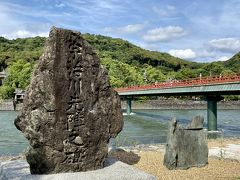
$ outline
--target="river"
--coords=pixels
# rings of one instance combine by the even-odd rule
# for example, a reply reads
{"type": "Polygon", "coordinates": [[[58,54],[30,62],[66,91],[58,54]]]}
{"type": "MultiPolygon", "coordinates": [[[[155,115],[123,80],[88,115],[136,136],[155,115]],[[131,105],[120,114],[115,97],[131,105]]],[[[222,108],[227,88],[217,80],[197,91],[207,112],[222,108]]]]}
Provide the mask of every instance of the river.
{"type": "MultiPolygon", "coordinates": [[[[173,117],[177,117],[180,123],[187,124],[193,116],[200,115],[204,116],[204,127],[206,127],[206,120],[207,114],[206,110],[187,110],[133,110],[134,114],[129,116],[124,115],[124,127],[121,133],[116,139],[117,145],[132,145],[150,143],[164,143],[166,140],[166,133],[168,125],[169,120],[173,117]]],[[[13,122],[19,112],[9,111],[0,111],[0,156],[5,155],[16,155],[26,150],[28,146],[28,141],[24,138],[22,133],[15,128],[13,122]]],[[[221,130],[224,137],[240,137],[240,110],[218,110],[218,128],[221,130]]]]}

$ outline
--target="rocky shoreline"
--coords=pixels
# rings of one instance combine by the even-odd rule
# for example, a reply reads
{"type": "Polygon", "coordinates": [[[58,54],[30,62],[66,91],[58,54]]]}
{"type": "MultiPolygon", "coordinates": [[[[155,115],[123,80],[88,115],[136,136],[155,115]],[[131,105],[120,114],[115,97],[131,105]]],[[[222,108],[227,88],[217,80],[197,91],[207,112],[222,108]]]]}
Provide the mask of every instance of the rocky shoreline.
{"type": "MultiPolygon", "coordinates": [[[[170,98],[172,99],[164,99],[152,100],[136,101],[132,101],[132,109],[207,109],[207,102],[205,101],[184,100],[182,100],[174,98],[170,98]]],[[[218,102],[218,109],[227,109],[240,110],[240,101],[222,101],[218,102]]],[[[122,108],[125,109],[126,107],[126,101],[123,101],[122,104],[122,108]]]]}
{"type": "MultiPolygon", "coordinates": [[[[132,101],[132,108],[135,109],[206,109],[207,107],[207,102],[205,101],[184,100],[182,100],[174,98],[170,98],[172,99],[164,99],[152,100],[136,101],[132,101]]],[[[222,101],[218,102],[218,109],[233,109],[240,110],[240,101],[222,101]]],[[[0,111],[12,111],[14,110],[12,100],[3,100],[5,101],[0,101],[0,111]]],[[[125,109],[126,107],[126,101],[122,101],[122,108],[125,109]]],[[[18,104],[17,106],[17,110],[21,109],[22,105],[23,104],[18,104]]]]}

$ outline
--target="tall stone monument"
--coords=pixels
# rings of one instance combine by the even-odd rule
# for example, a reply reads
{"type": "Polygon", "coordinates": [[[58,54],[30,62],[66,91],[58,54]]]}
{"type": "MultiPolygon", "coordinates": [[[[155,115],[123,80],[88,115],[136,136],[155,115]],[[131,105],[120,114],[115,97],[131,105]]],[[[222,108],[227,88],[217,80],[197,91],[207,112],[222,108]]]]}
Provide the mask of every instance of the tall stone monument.
{"type": "Polygon", "coordinates": [[[93,170],[102,168],[106,156],[108,152],[108,145],[109,139],[115,137],[122,130],[123,124],[120,100],[116,92],[110,87],[109,80],[106,70],[100,65],[100,61],[96,54],[88,43],[82,38],[80,33],[58,28],[52,28],[45,46],[44,52],[33,75],[31,83],[26,93],[23,108],[20,115],[15,119],[15,124],[18,129],[23,132],[25,136],[29,141],[31,146],[26,156],[27,160],[30,165],[30,170],[32,174],[46,174],[64,172],[72,172],[93,170]]]}

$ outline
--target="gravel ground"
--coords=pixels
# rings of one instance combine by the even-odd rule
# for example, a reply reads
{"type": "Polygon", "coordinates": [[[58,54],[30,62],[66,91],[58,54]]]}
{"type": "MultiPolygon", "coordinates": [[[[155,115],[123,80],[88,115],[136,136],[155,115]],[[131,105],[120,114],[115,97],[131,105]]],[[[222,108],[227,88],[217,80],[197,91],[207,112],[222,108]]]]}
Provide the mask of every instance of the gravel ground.
{"type": "MultiPolygon", "coordinates": [[[[140,161],[136,164],[134,166],[146,172],[154,175],[160,180],[162,179],[167,180],[189,180],[187,179],[196,180],[207,180],[236,179],[240,179],[240,161],[236,160],[240,155],[240,153],[236,153],[236,159],[233,159],[217,157],[212,157],[214,156],[209,157],[208,165],[204,167],[200,168],[192,168],[185,170],[168,170],[163,164],[164,153],[161,148],[156,151],[151,150],[147,149],[145,150],[143,149],[137,152],[136,152],[140,157],[140,161]]],[[[220,139],[216,140],[209,140],[208,145],[210,149],[225,147],[229,147],[229,145],[232,145],[240,147],[240,139],[220,139]]]]}
{"type": "Polygon", "coordinates": [[[240,179],[240,163],[236,161],[226,160],[215,158],[209,158],[209,163],[207,166],[200,168],[192,168],[185,170],[169,170],[164,166],[163,165],[163,159],[164,155],[160,152],[148,151],[144,151],[146,152],[141,152],[138,154],[141,158],[139,162],[136,164],[134,166],[140,169],[157,177],[157,179],[162,180],[160,179],[167,180],[185,180],[189,179],[194,180],[210,180],[217,179],[215,180],[222,179],[240,179]]]}
{"type": "Polygon", "coordinates": [[[214,139],[208,140],[208,146],[209,148],[216,147],[225,147],[229,144],[235,144],[240,145],[240,139],[238,138],[227,139],[223,139],[219,138],[220,139],[214,139]]]}

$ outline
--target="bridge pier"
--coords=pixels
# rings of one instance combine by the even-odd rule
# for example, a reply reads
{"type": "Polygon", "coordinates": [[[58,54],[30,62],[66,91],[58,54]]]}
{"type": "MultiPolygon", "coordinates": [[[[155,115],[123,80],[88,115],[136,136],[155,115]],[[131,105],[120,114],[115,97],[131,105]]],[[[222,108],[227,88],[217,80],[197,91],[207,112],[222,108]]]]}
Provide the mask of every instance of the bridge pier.
{"type": "Polygon", "coordinates": [[[127,99],[127,115],[130,115],[132,111],[132,99],[128,98],[127,99]]]}
{"type": "Polygon", "coordinates": [[[207,119],[208,131],[217,131],[217,102],[223,99],[223,97],[219,95],[215,95],[213,96],[208,96],[206,97],[207,101],[207,119]]]}

